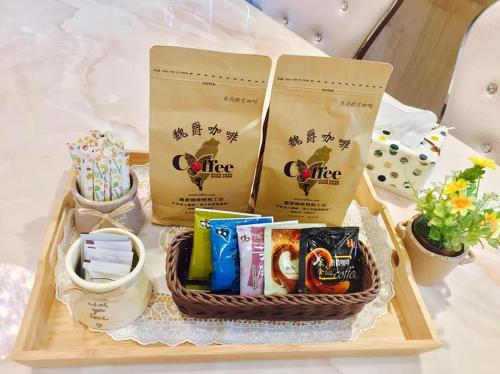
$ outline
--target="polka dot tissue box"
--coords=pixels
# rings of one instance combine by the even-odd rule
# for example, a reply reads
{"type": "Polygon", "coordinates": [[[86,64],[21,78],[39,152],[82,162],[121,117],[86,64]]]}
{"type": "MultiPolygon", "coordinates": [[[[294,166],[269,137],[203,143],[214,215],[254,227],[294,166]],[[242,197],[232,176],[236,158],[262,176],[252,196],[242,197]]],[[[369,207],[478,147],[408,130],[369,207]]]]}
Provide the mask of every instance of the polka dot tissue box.
{"type": "Polygon", "coordinates": [[[416,148],[411,148],[395,139],[394,135],[391,136],[391,129],[376,128],[373,133],[372,138],[372,142],[367,169],[371,179],[374,184],[383,188],[410,199],[414,199],[414,194],[411,184],[418,193],[423,187],[440,155],[440,152],[449,129],[443,125],[438,125],[429,132],[416,148]]]}

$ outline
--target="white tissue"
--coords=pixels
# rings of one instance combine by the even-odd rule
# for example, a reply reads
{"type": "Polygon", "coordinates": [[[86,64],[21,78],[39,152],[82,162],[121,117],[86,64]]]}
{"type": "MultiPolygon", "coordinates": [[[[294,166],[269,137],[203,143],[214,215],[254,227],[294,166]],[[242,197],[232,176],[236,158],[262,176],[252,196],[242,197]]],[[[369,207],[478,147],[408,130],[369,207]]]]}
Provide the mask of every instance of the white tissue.
{"type": "Polygon", "coordinates": [[[398,102],[394,103],[383,100],[375,123],[375,128],[380,131],[387,130],[391,132],[391,139],[397,140],[409,147],[413,149],[417,148],[435,125],[437,121],[437,117],[433,112],[404,105],[398,102]]]}

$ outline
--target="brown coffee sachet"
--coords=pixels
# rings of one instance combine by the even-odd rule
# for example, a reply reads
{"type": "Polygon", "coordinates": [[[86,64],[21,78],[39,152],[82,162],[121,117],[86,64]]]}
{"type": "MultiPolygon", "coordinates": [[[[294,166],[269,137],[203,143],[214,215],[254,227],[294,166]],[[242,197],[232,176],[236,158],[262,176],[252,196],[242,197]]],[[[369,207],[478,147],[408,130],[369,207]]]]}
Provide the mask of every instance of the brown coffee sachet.
{"type": "Polygon", "coordinates": [[[340,294],[361,291],[361,284],[364,271],[359,251],[359,227],[329,227],[325,228],[313,228],[301,230],[299,261],[299,274],[298,289],[299,293],[326,294],[340,294]]]}
{"type": "Polygon", "coordinates": [[[367,159],[373,127],[381,99],[392,70],[391,64],[324,57],[292,56],[285,55],[279,58],[273,85],[268,124],[259,185],[254,189],[258,191],[255,211],[263,215],[274,215],[276,220],[295,219],[312,222],[326,222],[337,225],[341,224],[347,209],[352,200],[367,159]]]}
{"type": "Polygon", "coordinates": [[[193,214],[196,207],[244,212],[248,210],[248,202],[257,161],[261,134],[261,121],[264,98],[272,60],[264,56],[236,54],[172,47],[153,47],[150,52],[150,181],[153,207],[152,222],[160,224],[193,225],[193,214]]]}

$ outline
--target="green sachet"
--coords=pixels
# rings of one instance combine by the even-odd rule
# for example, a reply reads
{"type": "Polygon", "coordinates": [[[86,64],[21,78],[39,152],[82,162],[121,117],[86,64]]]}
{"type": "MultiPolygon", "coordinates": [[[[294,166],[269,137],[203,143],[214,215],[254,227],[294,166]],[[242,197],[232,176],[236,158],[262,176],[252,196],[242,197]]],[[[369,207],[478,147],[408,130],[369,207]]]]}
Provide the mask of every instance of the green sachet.
{"type": "Polygon", "coordinates": [[[212,270],[211,259],[211,244],[209,220],[219,218],[231,218],[254,217],[260,217],[260,215],[216,210],[196,208],[194,215],[195,219],[194,224],[194,232],[193,247],[191,256],[187,283],[186,287],[189,289],[209,290],[209,281],[212,270]]]}

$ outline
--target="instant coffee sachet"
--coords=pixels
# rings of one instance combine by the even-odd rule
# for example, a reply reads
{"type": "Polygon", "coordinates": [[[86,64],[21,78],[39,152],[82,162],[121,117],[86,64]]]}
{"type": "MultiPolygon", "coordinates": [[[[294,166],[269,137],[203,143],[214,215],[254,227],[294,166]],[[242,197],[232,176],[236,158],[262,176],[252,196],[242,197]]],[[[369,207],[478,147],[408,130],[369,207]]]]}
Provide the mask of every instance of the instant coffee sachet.
{"type": "Polygon", "coordinates": [[[265,215],[274,215],[276,220],[295,219],[313,222],[326,222],[337,225],[341,223],[357,188],[360,177],[367,161],[372,131],[380,102],[392,69],[390,64],[327,57],[281,56],[278,61],[273,85],[268,124],[259,183],[259,175],[257,175],[254,194],[256,198],[256,212],[265,215]]]}
{"type": "Polygon", "coordinates": [[[247,296],[257,296],[264,294],[264,234],[266,226],[276,228],[280,226],[288,226],[292,224],[298,224],[298,221],[287,221],[285,222],[278,222],[267,224],[261,224],[243,225],[237,226],[238,242],[240,266],[240,295],[247,296]]]}
{"type": "Polygon", "coordinates": [[[299,283],[298,288],[300,293],[327,294],[341,294],[360,291],[363,272],[362,264],[360,259],[358,235],[359,227],[329,227],[327,228],[317,228],[305,229],[301,231],[300,246],[299,275],[299,283]]]}
{"type": "Polygon", "coordinates": [[[323,224],[298,224],[278,228],[266,227],[264,233],[265,256],[264,261],[265,272],[264,281],[264,294],[269,295],[290,294],[297,293],[297,285],[299,277],[299,251],[300,245],[301,229],[305,228],[326,226],[323,224]]]}
{"type": "Polygon", "coordinates": [[[195,207],[247,212],[247,209],[258,156],[261,134],[261,121],[264,98],[271,65],[270,58],[263,56],[235,54],[174,47],[153,47],[150,52],[150,181],[153,209],[152,222],[160,224],[192,225],[195,207]]]}

